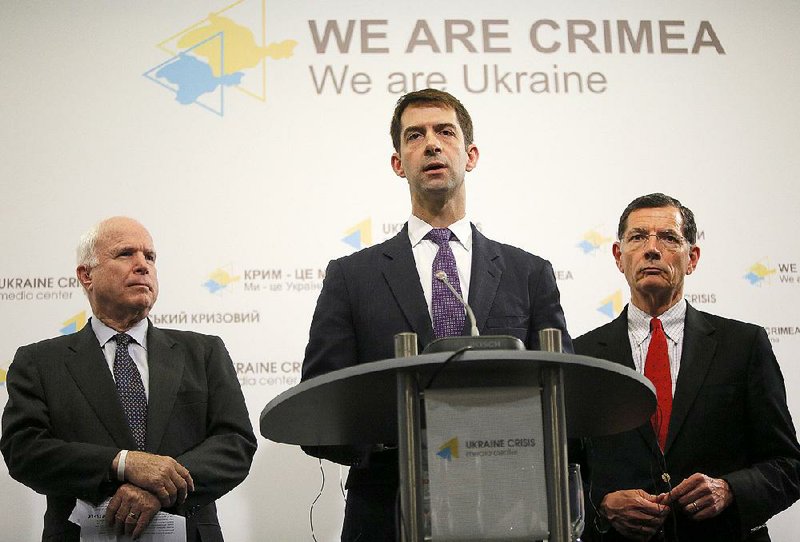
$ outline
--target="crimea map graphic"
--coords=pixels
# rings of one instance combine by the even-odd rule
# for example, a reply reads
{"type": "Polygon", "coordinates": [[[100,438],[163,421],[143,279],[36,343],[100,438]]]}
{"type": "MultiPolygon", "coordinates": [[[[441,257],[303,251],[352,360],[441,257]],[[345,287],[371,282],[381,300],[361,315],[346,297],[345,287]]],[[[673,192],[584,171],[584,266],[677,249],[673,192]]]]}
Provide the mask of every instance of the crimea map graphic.
{"type": "Polygon", "coordinates": [[[156,46],[169,55],[168,59],[144,73],[145,77],[174,93],[176,101],[182,105],[196,105],[220,116],[225,116],[225,88],[232,88],[260,101],[266,101],[266,59],[279,60],[291,57],[297,42],[291,39],[266,44],[265,0],[260,1],[260,13],[244,10],[247,0],[240,0],[165,39],[156,46]],[[256,20],[256,24],[245,24],[240,18],[256,20]]]}

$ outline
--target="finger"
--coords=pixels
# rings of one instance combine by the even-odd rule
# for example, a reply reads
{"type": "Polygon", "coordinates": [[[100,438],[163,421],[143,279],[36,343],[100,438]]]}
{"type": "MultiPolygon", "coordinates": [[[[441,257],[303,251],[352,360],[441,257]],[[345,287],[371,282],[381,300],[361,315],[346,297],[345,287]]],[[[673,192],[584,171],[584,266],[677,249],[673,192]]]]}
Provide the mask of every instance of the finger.
{"type": "Polygon", "coordinates": [[[131,536],[138,524],[140,517],[139,513],[133,512],[129,512],[125,519],[124,526],[124,530],[125,534],[131,536]]]}
{"type": "Polygon", "coordinates": [[[190,473],[186,468],[179,464],[177,469],[176,469],[178,473],[185,482],[187,486],[188,491],[194,491],[194,485],[193,480],[190,473]]]}
{"type": "Polygon", "coordinates": [[[168,503],[161,502],[162,506],[167,507],[174,505],[178,498],[179,494],[179,488],[174,484],[172,479],[168,478],[164,481],[162,488],[168,496],[168,503]]]}
{"type": "Polygon", "coordinates": [[[134,539],[138,538],[147,527],[157,512],[157,510],[144,510],[139,518],[134,530],[133,529],[132,536],[134,539]]]}
{"type": "Polygon", "coordinates": [[[115,516],[121,504],[121,499],[115,495],[109,502],[106,511],[106,521],[107,525],[113,526],[115,522],[115,516]]]}
{"type": "Polygon", "coordinates": [[[166,489],[162,487],[162,488],[158,490],[153,493],[155,497],[159,500],[160,505],[164,508],[168,508],[172,506],[175,502],[173,498],[169,494],[169,493],[166,489]]]}

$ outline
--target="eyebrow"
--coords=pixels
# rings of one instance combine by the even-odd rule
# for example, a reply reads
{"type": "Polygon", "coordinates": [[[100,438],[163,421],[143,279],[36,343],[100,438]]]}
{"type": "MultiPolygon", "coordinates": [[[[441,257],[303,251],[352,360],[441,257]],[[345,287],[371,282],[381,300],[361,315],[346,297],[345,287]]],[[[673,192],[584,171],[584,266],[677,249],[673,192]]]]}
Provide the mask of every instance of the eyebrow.
{"type": "MultiPolygon", "coordinates": [[[[639,233],[649,233],[650,229],[646,228],[638,227],[634,227],[627,231],[626,234],[639,233]]],[[[655,229],[656,233],[674,233],[679,234],[678,230],[671,228],[664,228],[662,229],[655,229]]]]}
{"type": "MultiPolygon", "coordinates": [[[[420,125],[413,125],[405,128],[402,135],[406,136],[410,133],[421,132],[425,132],[425,127],[420,125]]],[[[449,128],[453,129],[457,133],[458,131],[456,125],[452,123],[446,122],[448,123],[441,123],[433,125],[434,130],[438,132],[444,129],[449,128]]]]}

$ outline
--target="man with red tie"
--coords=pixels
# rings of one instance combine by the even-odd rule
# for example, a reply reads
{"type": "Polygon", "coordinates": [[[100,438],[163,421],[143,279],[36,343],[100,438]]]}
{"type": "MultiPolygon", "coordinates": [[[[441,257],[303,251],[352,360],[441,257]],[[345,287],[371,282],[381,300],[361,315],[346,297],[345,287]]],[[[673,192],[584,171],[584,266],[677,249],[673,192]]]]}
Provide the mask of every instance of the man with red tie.
{"type": "Polygon", "coordinates": [[[689,305],[683,297],[684,278],[695,270],[700,258],[694,213],[674,198],[658,193],[634,199],[622,214],[613,253],[617,267],[624,274],[630,288],[631,302],[617,319],[574,340],[575,353],[607,359],[636,369],[650,379],[656,390],[658,407],[647,424],[622,434],[584,440],[589,520],[583,540],[770,541],[765,522],[773,515],[789,507],[800,495],[800,449],[786,401],[784,381],[766,333],[761,327],[701,312],[689,305]]]}

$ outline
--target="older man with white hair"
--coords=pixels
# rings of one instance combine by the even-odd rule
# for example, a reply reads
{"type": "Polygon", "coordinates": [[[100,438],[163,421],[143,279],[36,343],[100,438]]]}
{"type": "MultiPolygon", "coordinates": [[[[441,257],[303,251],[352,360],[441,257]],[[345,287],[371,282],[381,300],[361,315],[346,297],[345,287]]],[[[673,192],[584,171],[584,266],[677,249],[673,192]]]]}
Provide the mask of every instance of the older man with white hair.
{"type": "Polygon", "coordinates": [[[147,317],[158,296],[155,249],[149,232],[136,220],[113,216],[86,232],[79,244],[77,274],[90,303],[94,315],[82,331],[19,348],[6,376],[9,398],[3,414],[0,447],[12,477],[48,498],[42,540],[79,541],[80,528],[68,520],[78,498],[97,504],[108,498],[107,521],[119,532],[138,537],[160,509],[187,517],[187,541],[223,540],[214,501],[238,485],[248,473],[257,444],[230,356],[219,338],[191,332],[155,328],[147,317]]]}

